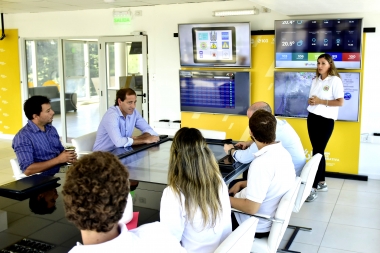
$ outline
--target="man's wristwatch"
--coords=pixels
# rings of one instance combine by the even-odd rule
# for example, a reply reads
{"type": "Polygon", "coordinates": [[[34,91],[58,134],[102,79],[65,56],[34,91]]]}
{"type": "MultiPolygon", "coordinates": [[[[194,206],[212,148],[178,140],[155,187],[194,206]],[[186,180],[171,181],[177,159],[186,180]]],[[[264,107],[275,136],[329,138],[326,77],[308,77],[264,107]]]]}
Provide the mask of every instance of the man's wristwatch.
{"type": "Polygon", "coordinates": [[[232,150],[236,149],[234,147],[228,150],[228,155],[232,156],[232,150]]]}

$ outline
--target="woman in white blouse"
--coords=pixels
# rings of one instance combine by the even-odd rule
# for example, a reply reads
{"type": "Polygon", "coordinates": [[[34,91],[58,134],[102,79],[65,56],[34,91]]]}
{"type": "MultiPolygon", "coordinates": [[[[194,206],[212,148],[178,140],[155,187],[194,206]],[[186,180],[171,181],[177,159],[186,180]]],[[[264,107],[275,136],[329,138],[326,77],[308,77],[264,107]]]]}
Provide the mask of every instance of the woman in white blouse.
{"type": "Polygon", "coordinates": [[[313,149],[313,155],[319,152],[322,156],[314,182],[313,187],[309,196],[306,201],[310,202],[315,200],[317,197],[317,191],[327,191],[328,189],[325,180],[325,167],[326,165],[324,153],[326,147],[334,128],[334,122],[338,116],[339,107],[343,106],[344,96],[343,84],[332,58],[329,54],[323,54],[318,57],[317,63],[316,76],[312,83],[309,95],[308,103],[309,105],[307,109],[309,112],[307,120],[307,124],[309,136],[313,149]]]}
{"type": "Polygon", "coordinates": [[[203,252],[201,253],[213,252],[218,246],[231,232],[231,211],[228,190],[223,180],[213,153],[208,147],[206,142],[199,130],[194,128],[181,128],[174,137],[170,152],[170,156],[168,178],[168,187],[164,190],[161,201],[160,216],[160,221],[167,226],[173,235],[180,241],[182,245],[189,253],[194,252],[203,252]]]}

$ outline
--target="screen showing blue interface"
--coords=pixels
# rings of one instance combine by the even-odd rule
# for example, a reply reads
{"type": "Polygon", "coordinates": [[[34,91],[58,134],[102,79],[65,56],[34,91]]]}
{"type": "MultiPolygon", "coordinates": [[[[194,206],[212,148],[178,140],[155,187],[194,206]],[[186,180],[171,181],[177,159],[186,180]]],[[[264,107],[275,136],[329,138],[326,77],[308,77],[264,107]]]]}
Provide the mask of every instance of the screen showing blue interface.
{"type": "Polygon", "coordinates": [[[362,26],[362,19],[333,19],[329,20],[279,20],[275,21],[276,49],[276,68],[316,68],[319,55],[326,53],[331,55],[337,68],[356,69],[361,69],[361,48],[362,26]]]}
{"type": "Polygon", "coordinates": [[[250,79],[249,72],[244,72],[192,71],[180,71],[180,93],[181,111],[203,112],[227,114],[234,114],[245,115],[246,111],[250,104],[250,79]]]}
{"type": "Polygon", "coordinates": [[[186,77],[184,76],[180,78],[180,83],[181,105],[186,106],[201,106],[205,107],[226,108],[235,108],[235,81],[229,77],[218,78],[214,77],[208,78],[204,78],[200,77],[198,78],[186,77]]]}
{"type": "MultiPolygon", "coordinates": [[[[307,109],[308,105],[308,101],[312,80],[316,77],[316,72],[285,72],[275,71],[274,90],[274,110],[276,116],[290,117],[303,118],[307,118],[308,113],[307,109]]],[[[346,121],[358,121],[359,111],[360,85],[360,73],[354,72],[339,72],[344,88],[344,103],[341,108],[340,106],[337,120],[346,121]]]]}

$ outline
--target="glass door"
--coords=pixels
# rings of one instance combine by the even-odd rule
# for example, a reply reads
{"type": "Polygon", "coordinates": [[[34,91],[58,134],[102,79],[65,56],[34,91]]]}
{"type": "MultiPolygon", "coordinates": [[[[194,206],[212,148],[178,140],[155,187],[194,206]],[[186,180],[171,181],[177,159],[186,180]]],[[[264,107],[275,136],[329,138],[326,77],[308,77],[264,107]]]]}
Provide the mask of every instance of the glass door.
{"type": "Polygon", "coordinates": [[[101,101],[100,112],[102,116],[109,107],[115,104],[116,93],[119,89],[128,87],[134,89],[137,94],[137,101],[136,110],[138,110],[148,123],[148,98],[147,47],[147,36],[124,36],[122,37],[103,37],[99,39],[99,70],[101,83],[106,85],[102,86],[101,93],[102,96],[101,101]]]}
{"type": "Polygon", "coordinates": [[[64,113],[60,113],[66,117],[66,142],[70,143],[71,139],[96,131],[100,122],[99,115],[99,94],[98,96],[99,82],[98,49],[96,41],[74,40],[63,40],[63,60],[65,100],[64,105],[65,109],[64,113]]]}

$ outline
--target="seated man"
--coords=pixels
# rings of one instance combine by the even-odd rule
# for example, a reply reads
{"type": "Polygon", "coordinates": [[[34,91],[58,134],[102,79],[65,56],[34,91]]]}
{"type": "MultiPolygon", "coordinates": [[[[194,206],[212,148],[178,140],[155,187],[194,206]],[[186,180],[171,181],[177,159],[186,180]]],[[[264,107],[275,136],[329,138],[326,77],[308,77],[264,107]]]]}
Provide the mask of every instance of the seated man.
{"type": "Polygon", "coordinates": [[[110,151],[119,147],[126,147],[134,145],[153,143],[159,141],[158,134],[152,129],[141,115],[135,109],[137,100],[136,99],[136,94],[134,90],[129,88],[119,89],[116,95],[115,105],[109,108],[103,117],[98,128],[96,139],[93,149],[95,151],[110,151]],[[133,131],[135,127],[140,130],[143,134],[136,137],[132,137],[133,131]]]}
{"type": "Polygon", "coordinates": [[[60,138],[55,128],[51,124],[53,120],[54,112],[51,108],[50,101],[47,97],[41,96],[33,96],[24,102],[24,110],[25,114],[28,119],[28,123],[17,133],[13,140],[12,145],[18,160],[20,168],[24,174],[28,176],[36,173],[40,173],[44,175],[53,175],[58,172],[63,163],[76,161],[76,153],[73,151],[65,151],[60,141],[60,138]]]}
{"type": "MultiPolygon", "coordinates": [[[[293,128],[284,120],[280,120],[276,118],[277,123],[276,132],[276,140],[281,142],[283,146],[291,155],[295,170],[297,176],[300,176],[302,169],[306,162],[304,151],[301,141],[299,137],[293,128]]],[[[257,146],[251,141],[247,141],[245,142],[240,142],[236,144],[236,148],[240,148],[243,150],[236,150],[232,144],[225,144],[224,149],[227,154],[231,154],[235,161],[243,163],[249,163],[256,158],[252,155],[258,151],[257,146]]],[[[247,111],[247,115],[249,119],[254,112],[260,109],[265,110],[272,113],[270,106],[264,102],[255,102],[247,111]]],[[[243,178],[247,179],[248,170],[243,174],[243,178]]]]}
{"type": "Polygon", "coordinates": [[[158,222],[147,224],[132,230],[128,231],[126,224],[120,222],[127,203],[127,197],[129,193],[129,172],[112,153],[98,151],[80,158],[78,162],[74,164],[66,174],[66,179],[63,190],[64,205],[67,219],[73,223],[81,232],[83,245],[79,243],[69,252],[110,252],[114,253],[121,252],[187,252],[181,247],[179,242],[173,237],[165,226],[158,222]]]}
{"type": "MultiPolygon", "coordinates": [[[[231,206],[248,214],[253,214],[258,213],[273,216],[283,195],[293,186],[296,177],[293,163],[289,152],[282,146],[281,142],[275,142],[276,125],[277,121],[272,114],[264,110],[258,110],[250,117],[249,124],[251,138],[257,146],[258,150],[254,155],[256,157],[250,165],[247,181],[241,181],[236,183],[229,191],[235,197],[230,197],[231,206]]],[[[268,237],[271,226],[271,222],[261,219],[259,219],[255,238],[268,237]]],[[[236,213],[232,213],[232,225],[233,229],[250,217],[249,215],[236,213]]]]}

